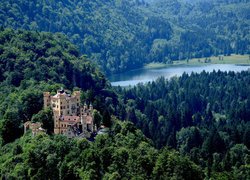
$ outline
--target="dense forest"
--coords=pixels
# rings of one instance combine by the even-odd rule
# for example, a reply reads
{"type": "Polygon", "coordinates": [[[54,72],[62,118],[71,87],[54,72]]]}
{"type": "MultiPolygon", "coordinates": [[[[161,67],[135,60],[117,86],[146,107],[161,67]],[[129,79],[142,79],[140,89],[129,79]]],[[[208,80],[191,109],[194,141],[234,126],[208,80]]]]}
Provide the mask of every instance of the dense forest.
{"type": "Polygon", "coordinates": [[[13,143],[0,148],[0,178],[7,179],[49,179],[80,179],[118,179],[164,179],[168,178],[179,179],[202,179],[204,175],[200,168],[191,161],[186,156],[180,155],[177,151],[166,149],[158,150],[153,147],[151,142],[145,138],[141,131],[136,129],[132,123],[122,123],[113,119],[112,133],[108,135],[101,135],[96,138],[94,142],[90,142],[85,139],[75,139],[71,140],[59,135],[52,136],[44,135],[40,135],[33,138],[27,134],[13,143]]]}
{"type": "Polygon", "coordinates": [[[238,73],[216,71],[187,74],[169,79],[161,77],[155,81],[124,88],[111,86],[104,74],[116,73],[141,67],[146,63],[155,62],[172,63],[173,60],[183,60],[195,57],[207,57],[213,55],[250,54],[249,14],[250,4],[247,0],[99,0],[92,1],[82,0],[7,0],[0,0],[0,179],[157,179],[241,179],[250,179],[250,70],[238,73]],[[62,87],[70,91],[81,90],[81,103],[93,104],[95,110],[94,121],[109,128],[109,132],[95,137],[90,140],[77,138],[69,139],[62,135],[53,135],[52,109],[43,109],[43,92],[48,91],[54,93],[62,87]],[[29,132],[23,135],[23,126],[26,121],[41,122],[48,132],[34,136],[29,132]]]}
{"type": "Polygon", "coordinates": [[[120,100],[120,108],[118,116],[122,119],[128,120],[134,123],[137,127],[141,129],[146,136],[153,140],[155,146],[159,148],[166,146],[176,149],[183,155],[187,155],[196,163],[206,170],[207,176],[216,178],[217,175],[223,175],[227,180],[237,174],[237,179],[249,179],[250,175],[250,150],[249,152],[250,144],[249,138],[250,134],[250,85],[250,74],[248,71],[239,73],[229,72],[216,72],[208,73],[204,71],[199,74],[193,73],[190,75],[184,73],[181,77],[168,80],[160,78],[154,82],[150,82],[145,85],[140,84],[134,87],[127,89],[117,88],[117,92],[121,95],[120,100]]]}
{"type": "Polygon", "coordinates": [[[245,0],[241,0],[199,1],[195,3],[190,3],[179,0],[156,0],[149,3],[144,0],[117,0],[113,1],[105,0],[90,1],[84,0],[77,1],[73,0],[50,0],[46,1],[10,0],[11,1],[0,0],[0,25],[4,27],[51,32],[62,32],[80,49],[81,54],[86,54],[99,65],[106,74],[115,73],[141,67],[146,63],[153,62],[159,62],[170,63],[174,60],[223,54],[228,55],[235,53],[241,54],[250,53],[249,42],[249,13],[250,3],[245,0]]]}
{"type": "MultiPolygon", "coordinates": [[[[82,101],[89,103],[93,103],[93,106],[103,114],[107,111],[112,113],[108,104],[116,104],[117,100],[116,96],[112,91],[110,86],[103,74],[88,60],[84,56],[80,56],[75,46],[70,43],[64,35],[60,34],[56,34],[32,32],[20,30],[2,29],[0,31],[0,92],[0,141],[5,144],[14,140],[22,135],[23,123],[29,120],[43,108],[43,91],[56,92],[61,86],[72,90],[75,88],[81,88],[84,92],[82,95],[82,101]]],[[[53,129],[53,124],[47,122],[51,119],[45,119],[46,128],[53,129]]]]}
{"type": "Polygon", "coordinates": [[[41,33],[21,30],[1,29],[0,34],[1,50],[0,61],[1,69],[0,96],[1,100],[0,111],[0,179],[49,179],[93,179],[165,179],[170,177],[180,179],[190,179],[195,175],[194,179],[202,179],[205,175],[201,168],[184,155],[181,155],[178,151],[165,148],[160,150],[155,148],[151,140],[147,139],[131,122],[122,122],[111,115],[118,104],[117,97],[104,77],[94,65],[77,51],[64,35],[60,34],[41,33]],[[42,95],[43,91],[54,91],[62,86],[71,89],[83,89],[82,101],[91,101],[96,109],[100,110],[101,123],[110,127],[110,133],[97,136],[93,142],[83,139],[69,139],[62,135],[52,135],[53,127],[52,112],[48,109],[42,109],[43,100],[42,95]],[[29,120],[43,122],[43,127],[47,129],[48,134],[41,134],[33,137],[30,131],[23,136],[23,123],[29,120]]]}

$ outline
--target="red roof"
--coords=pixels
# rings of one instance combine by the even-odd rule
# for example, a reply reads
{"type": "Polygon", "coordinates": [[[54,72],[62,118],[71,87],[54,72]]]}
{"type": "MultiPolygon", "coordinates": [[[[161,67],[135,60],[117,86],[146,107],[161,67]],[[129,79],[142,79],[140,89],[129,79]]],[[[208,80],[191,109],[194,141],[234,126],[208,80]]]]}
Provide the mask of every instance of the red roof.
{"type": "Polygon", "coordinates": [[[87,116],[86,119],[86,123],[88,124],[92,124],[93,120],[91,116],[87,116]]]}
{"type": "Polygon", "coordinates": [[[78,122],[80,120],[79,116],[63,116],[59,119],[62,119],[63,122],[78,122]]]}

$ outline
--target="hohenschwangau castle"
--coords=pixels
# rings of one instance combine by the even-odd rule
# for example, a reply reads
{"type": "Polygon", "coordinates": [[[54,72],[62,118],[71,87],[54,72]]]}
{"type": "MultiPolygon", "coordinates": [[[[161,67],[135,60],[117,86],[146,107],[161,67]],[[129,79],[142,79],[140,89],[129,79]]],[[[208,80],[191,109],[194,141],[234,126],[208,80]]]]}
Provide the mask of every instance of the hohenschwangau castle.
{"type": "Polygon", "coordinates": [[[52,96],[49,92],[44,92],[44,108],[51,107],[53,111],[54,127],[54,133],[57,134],[63,134],[69,137],[78,137],[76,136],[85,137],[90,137],[91,133],[96,131],[96,127],[94,124],[93,111],[93,107],[90,103],[89,108],[86,104],[83,106],[81,106],[80,99],[80,91],[75,91],[71,94],[67,93],[65,90],[61,89],[62,90],[58,90],[56,95],[52,96]]]}

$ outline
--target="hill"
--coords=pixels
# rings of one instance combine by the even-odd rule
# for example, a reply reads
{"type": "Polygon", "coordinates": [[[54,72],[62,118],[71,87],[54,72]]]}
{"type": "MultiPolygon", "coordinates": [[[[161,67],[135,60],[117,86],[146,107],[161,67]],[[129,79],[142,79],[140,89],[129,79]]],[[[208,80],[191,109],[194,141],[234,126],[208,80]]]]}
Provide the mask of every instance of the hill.
{"type": "Polygon", "coordinates": [[[179,179],[200,179],[204,177],[216,179],[249,179],[249,133],[250,99],[249,92],[250,76],[249,72],[236,73],[232,72],[217,72],[186,75],[168,80],[161,78],[156,81],[144,85],[140,84],[132,88],[122,89],[118,87],[115,92],[102,74],[95,65],[79,53],[64,35],[59,33],[54,34],[42,32],[6,29],[0,29],[0,118],[0,177],[4,179],[14,178],[42,178],[44,174],[53,179],[119,179],[123,177],[130,179],[134,177],[138,179],[164,179],[168,178],[179,179]],[[110,125],[111,130],[109,134],[97,136],[94,142],[76,139],[71,140],[59,135],[39,135],[32,138],[30,133],[22,137],[23,123],[29,120],[37,120],[43,122],[47,129],[53,127],[51,111],[41,110],[43,105],[42,92],[47,91],[52,92],[63,86],[70,90],[83,89],[81,101],[92,102],[95,108],[100,111],[99,118],[102,122],[110,125]],[[132,123],[119,121],[113,115],[132,123]],[[142,132],[136,128],[140,128],[142,132]]]}
{"type": "Polygon", "coordinates": [[[0,29],[0,36],[0,97],[0,142],[5,144],[14,140],[22,134],[22,126],[24,122],[31,120],[33,115],[38,113],[43,107],[43,91],[56,92],[61,86],[70,90],[77,89],[81,89],[85,92],[82,95],[82,100],[88,103],[92,102],[94,107],[102,113],[109,109],[109,104],[106,104],[107,99],[109,103],[116,103],[116,95],[110,90],[110,86],[103,74],[87,59],[78,52],[74,45],[71,44],[65,35],[60,34],[42,33],[22,30],[0,29]]]}
{"type": "Polygon", "coordinates": [[[56,32],[61,32],[68,36],[71,42],[77,45],[81,53],[87,54],[93,61],[94,59],[106,74],[115,73],[142,67],[144,63],[154,62],[170,62],[174,60],[198,57],[204,57],[221,54],[229,55],[232,53],[238,53],[240,54],[249,53],[249,21],[248,12],[250,4],[246,1],[204,1],[191,4],[176,0],[157,0],[150,4],[144,1],[125,0],[117,1],[108,1],[104,0],[90,1],[83,0],[77,1],[66,0],[46,1],[29,1],[25,0],[9,1],[0,0],[0,24],[4,27],[20,28],[24,29],[41,31],[56,32]]]}
{"type": "Polygon", "coordinates": [[[33,137],[27,135],[19,139],[13,143],[8,144],[8,146],[0,147],[0,178],[5,179],[84,179],[148,179],[164,179],[168,178],[181,179],[191,179],[200,180],[204,176],[201,169],[186,157],[173,150],[166,149],[158,150],[153,147],[150,141],[143,136],[142,132],[136,129],[133,124],[128,122],[122,123],[114,119],[115,124],[112,129],[112,134],[106,135],[99,135],[94,142],[90,142],[85,139],[77,139],[69,140],[63,136],[55,135],[56,136],[40,135],[33,137]]]}
{"type": "Polygon", "coordinates": [[[169,177],[185,179],[190,179],[193,174],[196,174],[195,179],[201,179],[204,175],[200,167],[191,161],[188,157],[180,155],[177,151],[168,149],[157,150],[151,141],[144,136],[140,130],[136,129],[132,123],[128,122],[122,122],[114,117],[111,118],[112,110],[116,105],[117,98],[104,77],[95,66],[87,59],[80,54],[64,35],[21,30],[6,29],[0,29],[0,40],[1,44],[0,49],[0,71],[1,69],[0,89],[0,179],[103,179],[137,178],[140,179],[165,179],[169,177]],[[103,119],[107,118],[112,124],[109,134],[98,135],[93,142],[83,139],[69,139],[65,136],[59,135],[40,134],[32,137],[31,131],[23,135],[23,123],[34,118],[43,122],[46,128],[54,127],[50,112],[46,110],[41,110],[43,105],[42,95],[44,91],[51,91],[52,93],[60,87],[66,87],[70,90],[77,89],[85,90],[82,94],[81,100],[86,101],[93,102],[94,107],[100,110],[103,119]],[[38,114],[42,116],[35,116],[38,114]]]}

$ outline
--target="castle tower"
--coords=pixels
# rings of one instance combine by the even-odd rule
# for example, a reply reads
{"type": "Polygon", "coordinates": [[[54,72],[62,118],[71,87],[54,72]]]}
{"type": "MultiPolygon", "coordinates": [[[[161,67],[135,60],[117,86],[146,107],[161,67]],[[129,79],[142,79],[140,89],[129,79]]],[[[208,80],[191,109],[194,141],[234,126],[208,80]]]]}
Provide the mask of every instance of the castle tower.
{"type": "Polygon", "coordinates": [[[55,111],[54,109],[53,114],[54,118],[53,116],[54,122],[54,134],[60,134],[61,125],[60,122],[60,118],[62,118],[59,113],[59,111],[55,111]]]}
{"type": "Polygon", "coordinates": [[[87,106],[86,102],[84,102],[84,105],[83,108],[85,112],[87,110],[87,106]]]}
{"type": "Polygon", "coordinates": [[[90,103],[89,109],[92,113],[93,110],[93,106],[92,103],[90,103]]]}
{"type": "Polygon", "coordinates": [[[50,96],[50,92],[44,92],[43,94],[44,98],[43,96],[44,104],[44,108],[46,108],[50,107],[50,103],[51,101],[50,96]]]}
{"type": "Polygon", "coordinates": [[[80,91],[75,91],[74,90],[73,95],[75,98],[76,112],[76,113],[79,117],[80,113],[80,104],[81,106],[80,101],[80,95],[81,95],[80,91]]]}

